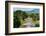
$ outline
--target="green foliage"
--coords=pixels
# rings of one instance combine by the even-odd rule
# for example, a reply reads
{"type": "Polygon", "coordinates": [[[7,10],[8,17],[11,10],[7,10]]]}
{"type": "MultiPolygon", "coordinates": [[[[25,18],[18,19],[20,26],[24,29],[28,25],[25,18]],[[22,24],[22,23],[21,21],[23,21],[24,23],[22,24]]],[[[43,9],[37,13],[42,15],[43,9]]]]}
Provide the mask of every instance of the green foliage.
{"type": "MultiPolygon", "coordinates": [[[[39,13],[32,13],[28,15],[29,14],[25,12],[27,11],[17,10],[16,11],[15,10],[13,14],[14,20],[13,18],[14,24],[14,28],[16,28],[20,27],[22,22],[20,22],[25,20],[23,19],[26,19],[29,15],[33,20],[34,21],[40,20],[39,19],[39,13]]],[[[38,24],[35,25],[36,27],[40,25],[38,24]]]]}
{"type": "Polygon", "coordinates": [[[35,27],[39,27],[40,25],[39,24],[35,24],[35,27]]]}
{"type": "Polygon", "coordinates": [[[34,21],[39,20],[39,13],[31,13],[30,16],[34,21]]]}
{"type": "Polygon", "coordinates": [[[23,12],[23,20],[27,18],[28,16],[26,12],[24,10],[23,12]]]}
{"type": "Polygon", "coordinates": [[[14,23],[14,28],[18,28],[21,24],[19,19],[21,18],[19,18],[21,11],[22,10],[17,10],[19,11],[14,11],[13,15],[14,13],[14,21],[13,19],[14,23]]]}
{"type": "Polygon", "coordinates": [[[16,28],[20,27],[21,23],[21,18],[23,20],[28,17],[26,13],[24,12],[26,11],[24,11],[18,10],[14,11],[13,15],[15,16],[13,16],[14,18],[13,22],[14,20],[14,28],[16,28]]]}

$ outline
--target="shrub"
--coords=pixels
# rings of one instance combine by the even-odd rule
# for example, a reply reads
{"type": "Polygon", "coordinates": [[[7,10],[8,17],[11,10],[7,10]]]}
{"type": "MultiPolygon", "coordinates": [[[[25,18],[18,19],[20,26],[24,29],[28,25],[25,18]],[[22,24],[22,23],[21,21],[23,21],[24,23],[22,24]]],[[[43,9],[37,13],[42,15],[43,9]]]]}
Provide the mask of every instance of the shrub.
{"type": "Polygon", "coordinates": [[[39,27],[40,25],[39,24],[35,24],[35,27],[39,27]]]}

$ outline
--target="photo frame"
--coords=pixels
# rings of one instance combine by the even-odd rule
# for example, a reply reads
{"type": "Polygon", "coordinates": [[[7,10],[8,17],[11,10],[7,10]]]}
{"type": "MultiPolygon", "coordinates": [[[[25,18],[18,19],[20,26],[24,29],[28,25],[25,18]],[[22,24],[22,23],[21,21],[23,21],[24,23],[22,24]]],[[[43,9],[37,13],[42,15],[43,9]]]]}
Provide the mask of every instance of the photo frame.
{"type": "Polygon", "coordinates": [[[7,35],[11,35],[22,34],[26,34],[39,33],[44,33],[45,31],[45,3],[35,2],[28,2],[16,1],[5,1],[5,34],[7,35]]]}

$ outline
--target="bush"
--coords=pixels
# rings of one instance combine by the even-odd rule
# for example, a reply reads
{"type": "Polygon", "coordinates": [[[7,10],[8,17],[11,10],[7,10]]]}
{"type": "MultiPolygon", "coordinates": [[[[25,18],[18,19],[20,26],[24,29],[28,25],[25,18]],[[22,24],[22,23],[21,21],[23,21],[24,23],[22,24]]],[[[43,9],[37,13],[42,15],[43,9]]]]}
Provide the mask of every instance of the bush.
{"type": "Polygon", "coordinates": [[[35,24],[35,27],[39,27],[40,25],[39,24],[35,24]]]}

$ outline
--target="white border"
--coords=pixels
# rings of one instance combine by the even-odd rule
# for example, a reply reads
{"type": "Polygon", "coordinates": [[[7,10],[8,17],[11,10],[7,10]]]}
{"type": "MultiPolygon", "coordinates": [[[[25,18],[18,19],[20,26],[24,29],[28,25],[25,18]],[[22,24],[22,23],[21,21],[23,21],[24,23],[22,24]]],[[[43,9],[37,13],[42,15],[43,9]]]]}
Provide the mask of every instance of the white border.
{"type": "Polygon", "coordinates": [[[38,5],[26,4],[21,4],[17,3],[12,5],[13,4],[9,3],[9,33],[13,33],[17,32],[15,33],[22,32],[28,32],[39,31],[43,31],[43,6],[42,5],[38,5]],[[14,7],[21,8],[40,8],[40,27],[38,27],[32,28],[34,27],[28,28],[13,28],[13,9],[14,7]]]}

